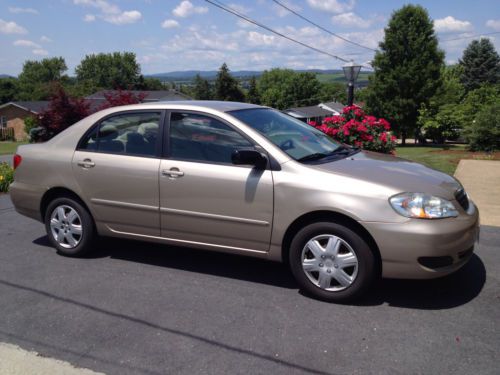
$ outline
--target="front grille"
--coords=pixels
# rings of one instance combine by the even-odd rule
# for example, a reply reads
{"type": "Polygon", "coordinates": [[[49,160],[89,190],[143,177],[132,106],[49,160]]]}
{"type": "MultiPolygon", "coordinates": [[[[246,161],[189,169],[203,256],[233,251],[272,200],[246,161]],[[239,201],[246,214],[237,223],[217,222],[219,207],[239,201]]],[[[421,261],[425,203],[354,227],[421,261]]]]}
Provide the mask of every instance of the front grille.
{"type": "Polygon", "coordinates": [[[460,189],[455,193],[455,197],[457,201],[466,212],[469,208],[469,200],[467,195],[464,189],[460,189]]]}

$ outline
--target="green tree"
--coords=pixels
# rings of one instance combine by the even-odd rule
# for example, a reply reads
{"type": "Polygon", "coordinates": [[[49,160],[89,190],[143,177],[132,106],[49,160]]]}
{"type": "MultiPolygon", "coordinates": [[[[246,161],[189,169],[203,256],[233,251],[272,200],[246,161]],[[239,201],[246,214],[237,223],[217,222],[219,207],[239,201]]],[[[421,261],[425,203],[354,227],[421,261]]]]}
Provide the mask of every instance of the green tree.
{"type": "Polygon", "coordinates": [[[432,139],[435,143],[442,143],[447,139],[452,139],[458,137],[461,128],[463,124],[463,113],[460,109],[459,106],[465,94],[465,90],[460,81],[462,70],[461,66],[457,65],[443,67],[442,72],[442,84],[437,90],[434,96],[430,99],[428,103],[422,105],[419,111],[418,124],[424,135],[423,137],[432,139]]]}
{"type": "Polygon", "coordinates": [[[75,69],[78,82],[91,81],[94,86],[106,89],[118,89],[133,88],[139,82],[140,72],[140,65],[137,63],[135,54],[131,52],[114,52],[112,53],[103,53],[87,55],[85,57],[75,69]]]}
{"type": "MultiPolygon", "coordinates": [[[[333,101],[341,103],[346,103],[347,101],[346,85],[344,83],[336,82],[324,82],[320,84],[319,97],[318,99],[323,102],[328,102],[333,101]]],[[[357,93],[355,97],[359,100],[357,93]]]]}
{"type": "Polygon", "coordinates": [[[163,90],[166,88],[163,84],[159,79],[151,77],[145,77],[141,74],[139,76],[134,88],[137,90],[163,90]]]}
{"type": "Polygon", "coordinates": [[[282,69],[276,68],[269,71],[264,71],[258,82],[258,87],[261,97],[261,104],[279,109],[284,109],[296,106],[304,106],[317,104],[319,102],[318,95],[320,88],[320,84],[314,73],[297,73],[290,69],[282,69]]]}
{"type": "Polygon", "coordinates": [[[384,40],[380,44],[380,51],[376,52],[373,62],[374,74],[370,77],[369,92],[367,96],[367,109],[375,115],[389,119],[391,123],[398,125],[404,144],[408,134],[417,128],[418,109],[425,105],[434,94],[441,84],[441,69],[444,63],[444,53],[438,49],[438,42],[433,27],[433,23],[425,9],[417,5],[407,5],[392,14],[391,18],[385,30],[384,40]]]}
{"type": "Polygon", "coordinates": [[[13,78],[3,78],[1,79],[0,80],[0,104],[3,104],[11,101],[14,100],[17,94],[18,90],[18,84],[17,79],[13,78]]]}
{"type": "Polygon", "coordinates": [[[64,75],[67,68],[64,58],[60,57],[55,57],[53,58],[46,58],[39,61],[33,61],[29,60],[24,63],[22,71],[19,75],[18,80],[18,85],[19,91],[17,97],[18,100],[43,100],[49,98],[51,94],[51,82],[61,82],[67,80],[67,76],[64,75]]]}
{"type": "Polygon", "coordinates": [[[231,101],[244,101],[244,95],[242,91],[239,86],[238,82],[230,73],[229,69],[225,63],[223,63],[218,72],[215,82],[215,93],[214,95],[216,100],[231,101]]]}
{"type": "Polygon", "coordinates": [[[202,100],[209,100],[213,98],[212,90],[208,81],[208,80],[204,79],[198,74],[196,74],[194,81],[193,96],[195,99],[202,100]]]}
{"type": "Polygon", "coordinates": [[[469,143],[469,147],[474,151],[493,151],[496,149],[500,149],[500,103],[497,102],[492,104],[484,106],[477,114],[473,121],[465,125],[464,135],[469,143]]]}
{"type": "Polygon", "coordinates": [[[483,38],[479,40],[473,40],[464,51],[462,58],[459,63],[463,69],[461,80],[467,91],[479,88],[482,84],[495,84],[500,82],[500,58],[498,54],[490,40],[486,38],[483,38]]]}
{"type": "Polygon", "coordinates": [[[255,104],[260,104],[261,100],[260,99],[260,94],[258,90],[256,77],[252,76],[249,83],[249,88],[246,97],[247,102],[255,104]]]}

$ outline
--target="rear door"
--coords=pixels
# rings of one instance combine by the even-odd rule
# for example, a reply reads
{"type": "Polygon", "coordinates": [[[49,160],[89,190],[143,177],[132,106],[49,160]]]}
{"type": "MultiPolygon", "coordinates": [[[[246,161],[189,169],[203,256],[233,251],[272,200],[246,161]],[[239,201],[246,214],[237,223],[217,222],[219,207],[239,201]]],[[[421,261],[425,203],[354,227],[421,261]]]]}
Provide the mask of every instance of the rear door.
{"type": "Polygon", "coordinates": [[[269,248],[273,216],[273,181],[271,169],[259,170],[250,165],[236,166],[231,163],[231,154],[234,149],[256,147],[252,142],[227,123],[217,118],[204,114],[185,111],[171,111],[170,117],[169,135],[165,137],[167,142],[168,156],[161,161],[160,171],[160,204],[162,236],[183,242],[203,244],[217,247],[266,252],[269,248]]]}
{"type": "Polygon", "coordinates": [[[143,235],[160,236],[159,211],[159,196],[158,179],[161,150],[162,125],[165,111],[128,111],[106,117],[97,124],[82,138],[73,157],[73,171],[86,201],[91,207],[96,220],[106,225],[111,231],[143,235]]]}

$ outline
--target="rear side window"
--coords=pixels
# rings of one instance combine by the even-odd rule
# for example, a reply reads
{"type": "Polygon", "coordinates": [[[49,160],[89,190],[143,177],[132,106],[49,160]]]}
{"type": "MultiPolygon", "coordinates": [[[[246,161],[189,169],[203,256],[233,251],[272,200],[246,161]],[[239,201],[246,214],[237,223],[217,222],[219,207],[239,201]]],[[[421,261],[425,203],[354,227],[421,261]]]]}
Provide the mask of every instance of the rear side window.
{"type": "Polygon", "coordinates": [[[231,155],[234,150],[244,148],[248,149],[254,146],[238,132],[226,124],[214,118],[208,116],[190,113],[172,112],[170,122],[170,157],[176,159],[215,163],[226,163],[231,164],[231,155]]]}
{"type": "Polygon", "coordinates": [[[157,148],[160,141],[159,135],[161,112],[147,112],[143,113],[138,113],[122,114],[106,118],[88,134],[80,141],[79,150],[95,151],[105,153],[119,154],[141,156],[155,156],[157,153],[157,148]]]}

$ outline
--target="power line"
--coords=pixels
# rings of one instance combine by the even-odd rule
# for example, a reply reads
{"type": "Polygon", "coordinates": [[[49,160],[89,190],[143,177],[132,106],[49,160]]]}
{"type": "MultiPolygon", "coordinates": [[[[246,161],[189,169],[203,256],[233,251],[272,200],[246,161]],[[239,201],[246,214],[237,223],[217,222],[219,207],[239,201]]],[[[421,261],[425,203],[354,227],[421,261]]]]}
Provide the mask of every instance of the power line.
{"type": "Polygon", "coordinates": [[[329,34],[346,42],[357,46],[366,49],[376,52],[377,52],[377,50],[350,40],[325,28],[318,24],[305,17],[299,13],[284,4],[277,0],[272,0],[273,2],[282,7],[288,11],[294,14],[305,21],[326,32],[329,34]]]}
{"type": "Polygon", "coordinates": [[[479,34],[474,35],[470,36],[454,38],[450,39],[440,40],[440,42],[446,42],[459,40],[468,39],[485,36],[489,35],[500,34],[500,30],[499,32],[494,32],[479,34]]]}
{"type": "Polygon", "coordinates": [[[204,0],[207,2],[217,7],[238,17],[246,21],[262,28],[295,43],[319,53],[325,55],[329,56],[344,62],[349,62],[349,60],[333,54],[327,52],[314,47],[285,35],[259,22],[254,20],[243,14],[229,7],[217,0],[214,1],[210,0],[204,0]]]}

